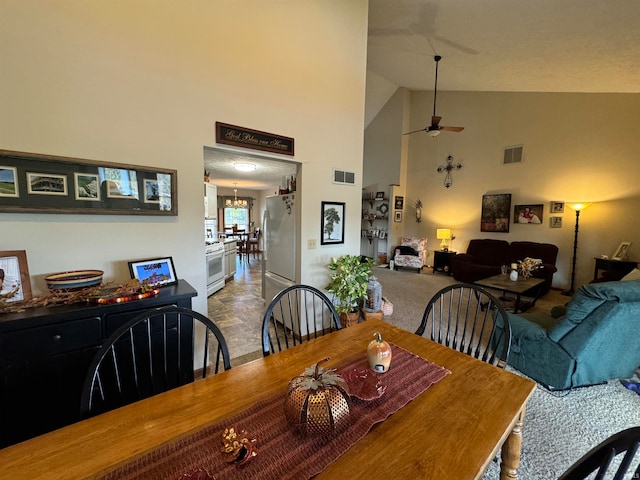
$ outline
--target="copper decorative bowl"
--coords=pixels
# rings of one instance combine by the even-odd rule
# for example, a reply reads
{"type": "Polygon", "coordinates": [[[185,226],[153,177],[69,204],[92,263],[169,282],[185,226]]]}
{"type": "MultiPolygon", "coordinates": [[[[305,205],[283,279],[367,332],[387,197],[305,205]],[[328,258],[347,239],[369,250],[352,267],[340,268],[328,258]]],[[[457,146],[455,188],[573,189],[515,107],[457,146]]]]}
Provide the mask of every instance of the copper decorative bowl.
{"type": "Polygon", "coordinates": [[[69,291],[80,290],[91,287],[101,285],[104,272],[100,270],[77,270],[75,271],[63,272],[52,274],[44,278],[50,290],[64,290],[69,291]]]}

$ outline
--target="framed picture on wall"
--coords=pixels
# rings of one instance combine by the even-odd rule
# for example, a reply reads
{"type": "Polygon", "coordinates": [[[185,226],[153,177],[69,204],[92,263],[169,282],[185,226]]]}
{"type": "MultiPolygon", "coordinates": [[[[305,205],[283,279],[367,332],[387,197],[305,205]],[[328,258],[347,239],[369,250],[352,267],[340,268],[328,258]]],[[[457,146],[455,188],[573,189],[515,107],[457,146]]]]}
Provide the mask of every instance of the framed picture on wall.
{"type": "Polygon", "coordinates": [[[511,201],[511,194],[488,194],[482,196],[481,230],[483,232],[509,232],[511,201]]]}
{"type": "Polygon", "coordinates": [[[563,213],[564,211],[564,202],[558,201],[554,201],[550,202],[550,212],[553,213],[563,213]]]}
{"type": "Polygon", "coordinates": [[[516,205],[514,208],[514,222],[521,224],[541,224],[543,217],[543,204],[537,204],[535,205],[516,205]]]}
{"type": "Polygon", "coordinates": [[[553,216],[551,217],[550,218],[550,228],[562,228],[562,223],[563,217],[553,216]]]}
{"type": "Polygon", "coordinates": [[[321,204],[321,245],[334,244],[343,244],[345,235],[345,202],[333,202],[323,201],[321,204]]]}
{"type": "Polygon", "coordinates": [[[394,222],[402,222],[402,211],[398,211],[400,210],[394,212],[394,222]]]}
{"type": "Polygon", "coordinates": [[[395,196],[395,207],[393,207],[397,210],[403,210],[404,200],[403,196],[395,196]]]}

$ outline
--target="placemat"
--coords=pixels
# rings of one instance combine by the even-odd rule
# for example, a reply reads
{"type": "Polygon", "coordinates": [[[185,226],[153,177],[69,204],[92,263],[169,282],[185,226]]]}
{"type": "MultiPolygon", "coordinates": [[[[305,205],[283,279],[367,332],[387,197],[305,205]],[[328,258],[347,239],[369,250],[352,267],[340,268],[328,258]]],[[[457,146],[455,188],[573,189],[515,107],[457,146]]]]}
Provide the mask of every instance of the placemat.
{"type": "MultiPolygon", "coordinates": [[[[282,393],[257,403],[243,412],[205,428],[190,436],[159,448],[130,463],[116,469],[102,478],[123,480],[148,479],[176,480],[184,474],[204,468],[218,480],[231,479],[298,479],[309,478],[319,473],[343,454],[369,431],[373,425],[383,421],[451,372],[392,344],[392,360],[390,370],[381,376],[387,387],[385,393],[379,398],[367,402],[353,398],[350,409],[350,425],[339,433],[323,437],[301,437],[286,422],[283,410],[285,384],[282,393]],[[243,465],[227,464],[221,450],[223,429],[230,426],[245,430],[256,440],[257,456],[243,465]]],[[[356,368],[368,368],[367,358],[357,357],[335,367],[338,371],[356,368]]]]}

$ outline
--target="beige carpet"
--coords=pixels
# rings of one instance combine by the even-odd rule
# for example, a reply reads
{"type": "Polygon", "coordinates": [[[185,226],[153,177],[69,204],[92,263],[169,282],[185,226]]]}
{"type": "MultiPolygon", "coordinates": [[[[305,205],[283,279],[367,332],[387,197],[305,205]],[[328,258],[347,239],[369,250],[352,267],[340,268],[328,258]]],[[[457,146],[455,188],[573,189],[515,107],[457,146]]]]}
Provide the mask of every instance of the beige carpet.
{"type": "MultiPolygon", "coordinates": [[[[453,277],[439,273],[433,274],[431,268],[424,268],[421,274],[410,270],[401,270],[395,271],[384,268],[373,267],[373,273],[382,286],[382,295],[393,304],[393,314],[385,317],[385,321],[412,332],[416,330],[420,323],[425,308],[431,297],[441,289],[451,284],[458,283],[453,277]]],[[[528,311],[539,311],[547,313],[555,306],[566,304],[569,298],[561,294],[559,290],[552,290],[538,300],[535,305],[528,311]]],[[[502,302],[506,308],[513,307],[513,303],[502,302]]],[[[498,291],[490,290],[497,297],[502,294],[498,291]]]]}

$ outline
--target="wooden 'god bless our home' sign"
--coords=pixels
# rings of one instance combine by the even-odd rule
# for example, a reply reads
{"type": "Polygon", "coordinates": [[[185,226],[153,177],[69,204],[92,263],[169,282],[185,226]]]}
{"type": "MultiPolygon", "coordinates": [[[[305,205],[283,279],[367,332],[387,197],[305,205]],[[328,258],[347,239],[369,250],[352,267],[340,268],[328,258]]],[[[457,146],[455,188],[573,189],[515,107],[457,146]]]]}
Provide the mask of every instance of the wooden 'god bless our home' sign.
{"type": "Polygon", "coordinates": [[[232,125],[216,122],[216,142],[229,145],[249,148],[292,156],[294,155],[294,139],[289,137],[281,136],[269,133],[232,125]]]}

